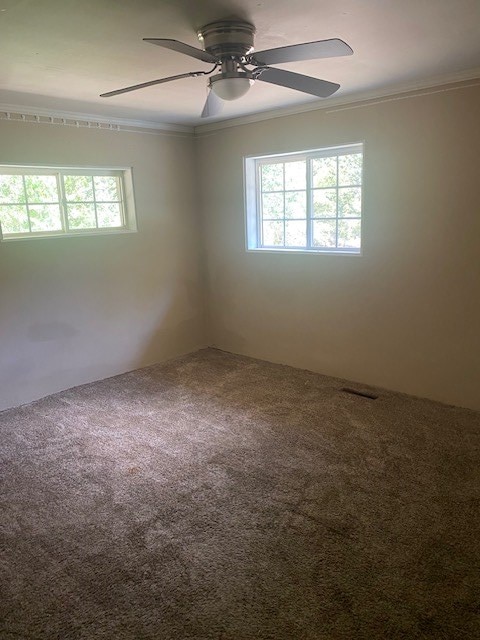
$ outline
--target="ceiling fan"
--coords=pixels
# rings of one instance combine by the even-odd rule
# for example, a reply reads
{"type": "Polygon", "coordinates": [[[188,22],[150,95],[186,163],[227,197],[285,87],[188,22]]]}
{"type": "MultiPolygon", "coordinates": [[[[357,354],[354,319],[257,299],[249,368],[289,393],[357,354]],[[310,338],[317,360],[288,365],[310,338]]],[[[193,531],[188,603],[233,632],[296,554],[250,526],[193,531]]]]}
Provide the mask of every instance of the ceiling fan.
{"type": "Polygon", "coordinates": [[[340,39],[329,39],[281,47],[255,52],[253,47],[255,28],[252,24],[242,21],[230,20],[210,23],[199,29],[197,35],[204,48],[199,49],[174,39],[144,38],[145,41],[184,54],[207,63],[214,64],[213,68],[207,71],[195,71],[150,81],[104,93],[100,97],[110,97],[151,86],[189,77],[209,76],[209,91],[201,117],[209,117],[217,115],[221,112],[224,100],[231,101],[244,96],[256,80],[293,89],[319,97],[328,97],[340,88],[339,84],[268,66],[288,62],[352,55],[353,51],[350,46],[340,39]]]}

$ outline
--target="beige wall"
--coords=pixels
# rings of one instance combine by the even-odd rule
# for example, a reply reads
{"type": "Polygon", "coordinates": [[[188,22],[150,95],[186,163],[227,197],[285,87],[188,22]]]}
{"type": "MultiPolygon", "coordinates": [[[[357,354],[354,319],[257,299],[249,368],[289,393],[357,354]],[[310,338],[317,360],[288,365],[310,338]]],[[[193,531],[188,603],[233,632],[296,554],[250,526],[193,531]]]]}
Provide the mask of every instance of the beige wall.
{"type": "Polygon", "coordinates": [[[480,181],[478,151],[480,147],[480,87],[474,87],[385,102],[365,107],[316,111],[213,132],[197,140],[197,163],[200,173],[206,246],[211,343],[223,349],[469,407],[480,409],[480,181]],[[364,256],[285,255],[245,253],[242,161],[243,155],[293,151],[365,140],[364,256]]]}
{"type": "Polygon", "coordinates": [[[195,181],[193,139],[135,133],[103,131],[1,121],[0,126],[0,162],[133,167],[138,227],[138,234],[30,240],[0,244],[0,409],[21,404],[59,390],[150,364],[204,346],[203,292],[199,268],[198,222],[194,206],[195,181]]]}
{"type": "Polygon", "coordinates": [[[51,164],[120,165],[133,166],[139,231],[135,234],[37,240],[0,244],[0,410],[73,386],[130,370],[211,344],[220,348],[461,405],[480,409],[480,196],[478,168],[480,89],[475,87],[353,108],[316,111],[217,131],[199,139],[104,131],[0,121],[0,162],[51,164]],[[243,156],[314,148],[364,140],[365,144],[364,256],[248,254],[244,249],[243,156]]]}

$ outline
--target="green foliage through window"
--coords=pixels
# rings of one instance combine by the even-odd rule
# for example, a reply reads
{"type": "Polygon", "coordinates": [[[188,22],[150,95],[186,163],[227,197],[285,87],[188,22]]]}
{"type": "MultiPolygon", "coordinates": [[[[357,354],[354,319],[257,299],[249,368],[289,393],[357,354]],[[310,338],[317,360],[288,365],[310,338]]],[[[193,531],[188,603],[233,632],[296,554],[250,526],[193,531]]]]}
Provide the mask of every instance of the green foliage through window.
{"type": "Polygon", "coordinates": [[[86,173],[48,170],[44,172],[25,172],[0,166],[0,220],[4,237],[14,237],[36,235],[53,235],[69,233],[125,228],[122,174],[121,170],[96,174],[91,172],[86,173]]]}
{"type": "Polygon", "coordinates": [[[359,252],[361,243],[362,189],[362,172],[363,154],[360,144],[353,147],[320,151],[317,155],[313,152],[300,156],[281,156],[257,160],[257,188],[259,231],[258,248],[273,248],[319,250],[334,250],[359,252]]]}

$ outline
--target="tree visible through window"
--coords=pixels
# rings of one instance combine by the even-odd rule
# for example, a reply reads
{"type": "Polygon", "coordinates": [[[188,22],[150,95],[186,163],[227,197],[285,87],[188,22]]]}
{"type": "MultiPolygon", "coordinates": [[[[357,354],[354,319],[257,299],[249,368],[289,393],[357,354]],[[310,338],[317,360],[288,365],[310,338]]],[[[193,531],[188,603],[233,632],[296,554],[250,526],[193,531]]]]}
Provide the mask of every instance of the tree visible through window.
{"type": "Polygon", "coordinates": [[[246,159],[247,197],[247,237],[249,249],[289,249],[359,253],[361,246],[362,178],[363,150],[361,144],[343,148],[327,149],[300,154],[246,159]]]}
{"type": "Polygon", "coordinates": [[[58,170],[46,168],[26,168],[0,167],[0,220],[4,238],[9,238],[111,231],[132,228],[127,217],[124,192],[124,170],[58,170]]]}

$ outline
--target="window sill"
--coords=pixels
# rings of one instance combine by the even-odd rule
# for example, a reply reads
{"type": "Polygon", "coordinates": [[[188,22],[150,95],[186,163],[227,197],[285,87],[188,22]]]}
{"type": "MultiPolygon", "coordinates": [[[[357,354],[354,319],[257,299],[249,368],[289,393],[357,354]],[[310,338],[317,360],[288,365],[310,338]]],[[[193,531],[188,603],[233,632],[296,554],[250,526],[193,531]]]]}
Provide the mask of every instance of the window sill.
{"type": "Polygon", "coordinates": [[[94,231],[82,231],[66,233],[49,233],[43,234],[39,233],[34,235],[26,236],[12,237],[4,236],[0,241],[2,243],[19,242],[35,240],[46,240],[62,238],[69,238],[90,236],[91,237],[102,237],[115,235],[130,234],[137,233],[137,229],[110,229],[103,231],[96,230],[94,231]]]}
{"type": "Polygon", "coordinates": [[[277,249],[269,247],[270,248],[247,248],[246,253],[259,253],[282,254],[294,254],[330,256],[362,257],[362,250],[343,250],[333,249],[329,250],[305,249],[297,249],[281,248],[277,249]]]}

